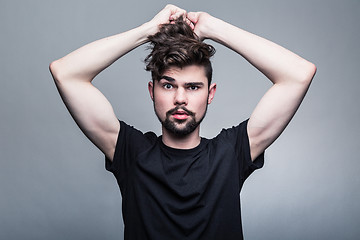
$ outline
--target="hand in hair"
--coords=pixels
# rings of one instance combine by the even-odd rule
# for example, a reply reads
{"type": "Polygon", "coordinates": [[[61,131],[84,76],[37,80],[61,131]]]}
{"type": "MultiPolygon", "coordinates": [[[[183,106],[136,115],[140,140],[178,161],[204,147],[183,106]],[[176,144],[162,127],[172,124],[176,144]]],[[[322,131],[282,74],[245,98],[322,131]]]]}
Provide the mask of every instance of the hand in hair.
{"type": "Polygon", "coordinates": [[[187,20],[190,21],[190,26],[196,34],[200,39],[201,40],[203,40],[210,37],[208,33],[210,33],[211,20],[212,16],[209,14],[205,12],[189,12],[187,15],[187,20]]]}
{"type": "Polygon", "coordinates": [[[155,34],[148,37],[150,44],[149,48],[153,51],[146,57],[145,62],[147,63],[146,70],[151,71],[153,80],[159,80],[164,71],[174,66],[182,68],[186,66],[195,64],[196,65],[204,66],[208,80],[211,81],[211,67],[210,58],[215,53],[215,49],[210,45],[202,42],[194,32],[187,22],[182,19],[177,19],[170,23],[166,24],[162,24],[158,32],[155,34]]]}
{"type": "Polygon", "coordinates": [[[163,24],[167,24],[172,22],[180,18],[186,19],[187,12],[185,10],[173,5],[169,4],[165,6],[165,8],[160,11],[150,22],[157,25],[158,27],[163,24]]]}

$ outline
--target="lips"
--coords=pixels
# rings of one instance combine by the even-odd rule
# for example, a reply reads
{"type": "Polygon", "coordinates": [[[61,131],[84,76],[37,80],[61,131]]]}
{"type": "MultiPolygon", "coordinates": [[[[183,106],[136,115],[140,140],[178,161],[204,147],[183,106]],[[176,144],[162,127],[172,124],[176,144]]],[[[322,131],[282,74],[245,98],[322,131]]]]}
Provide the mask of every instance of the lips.
{"type": "Polygon", "coordinates": [[[187,119],[189,116],[189,114],[185,111],[178,110],[176,111],[171,115],[176,119],[183,120],[183,119],[187,119]]]}
{"type": "Polygon", "coordinates": [[[174,112],[173,115],[190,115],[185,111],[177,110],[179,111],[174,112]]]}
{"type": "Polygon", "coordinates": [[[171,116],[175,119],[178,120],[183,121],[190,117],[190,116],[194,116],[194,113],[193,113],[189,110],[184,107],[177,107],[173,109],[172,109],[166,113],[168,117],[171,116]]]}

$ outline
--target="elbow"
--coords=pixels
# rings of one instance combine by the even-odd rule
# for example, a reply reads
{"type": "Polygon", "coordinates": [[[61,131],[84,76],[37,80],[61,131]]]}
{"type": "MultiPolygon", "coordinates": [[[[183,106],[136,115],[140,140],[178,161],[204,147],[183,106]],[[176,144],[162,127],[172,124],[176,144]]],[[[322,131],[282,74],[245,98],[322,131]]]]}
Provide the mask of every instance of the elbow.
{"type": "Polygon", "coordinates": [[[316,73],[317,69],[316,65],[310,62],[309,61],[308,71],[307,69],[308,73],[308,81],[311,82],[316,73]]]}
{"type": "Polygon", "coordinates": [[[59,60],[56,60],[52,62],[49,65],[49,70],[55,82],[55,83],[59,81],[60,77],[59,79],[59,60]]]}
{"type": "Polygon", "coordinates": [[[66,73],[67,72],[63,62],[62,59],[61,59],[53,61],[49,65],[49,70],[51,74],[56,85],[57,85],[62,82],[66,81],[69,77],[66,73]]]}
{"type": "Polygon", "coordinates": [[[303,68],[303,73],[301,79],[300,77],[300,81],[304,83],[305,84],[310,85],[311,82],[316,73],[317,69],[317,68],[314,64],[310,62],[306,62],[306,64],[303,68]]]}
{"type": "Polygon", "coordinates": [[[293,84],[306,87],[310,85],[314,76],[315,75],[317,70],[316,66],[312,63],[304,59],[301,59],[301,60],[291,64],[286,68],[285,72],[281,73],[277,78],[273,76],[273,78],[269,77],[272,82],[276,84],[293,84]]]}
{"type": "Polygon", "coordinates": [[[51,73],[52,74],[53,74],[56,68],[56,65],[58,60],[56,60],[52,62],[49,64],[49,70],[51,73]]]}
{"type": "Polygon", "coordinates": [[[315,65],[312,63],[305,60],[304,60],[299,64],[297,65],[293,72],[292,77],[289,77],[293,83],[296,83],[301,85],[305,87],[308,87],[311,83],[313,78],[316,73],[317,69],[315,65]]]}

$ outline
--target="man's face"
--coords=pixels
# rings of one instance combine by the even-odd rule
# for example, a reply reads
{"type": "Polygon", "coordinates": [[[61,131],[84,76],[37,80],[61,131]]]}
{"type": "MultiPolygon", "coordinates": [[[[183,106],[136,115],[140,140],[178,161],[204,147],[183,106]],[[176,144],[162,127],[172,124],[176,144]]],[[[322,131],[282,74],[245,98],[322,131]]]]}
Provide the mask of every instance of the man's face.
{"type": "Polygon", "coordinates": [[[210,104],[216,91],[216,87],[215,83],[208,87],[208,80],[204,71],[204,67],[195,65],[192,65],[182,68],[173,67],[164,72],[164,73],[160,80],[149,83],[149,91],[154,103],[155,112],[163,127],[163,131],[167,131],[178,136],[183,136],[192,133],[194,130],[199,129],[199,125],[205,116],[208,104],[210,104]]]}

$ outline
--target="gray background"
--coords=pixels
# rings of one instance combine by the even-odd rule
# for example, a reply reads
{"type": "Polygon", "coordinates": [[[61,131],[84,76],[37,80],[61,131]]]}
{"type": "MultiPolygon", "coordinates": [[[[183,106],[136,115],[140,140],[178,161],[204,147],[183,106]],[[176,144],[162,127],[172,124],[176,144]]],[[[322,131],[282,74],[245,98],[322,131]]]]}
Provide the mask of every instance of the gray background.
{"type": "MultiPolygon", "coordinates": [[[[121,199],[115,179],[104,168],[103,156],[80,132],[61,101],[48,70],[50,62],[91,41],[130,29],[150,19],[165,5],[166,1],[102,1],[55,1],[51,0],[7,1],[1,0],[0,13],[0,71],[1,75],[0,102],[0,239],[122,239],[121,199]]],[[[360,104],[359,87],[360,0],[336,1],[303,1],[233,0],[229,1],[185,0],[172,2],[187,10],[204,11],[271,40],[295,52],[316,64],[318,71],[308,94],[294,119],[281,137],[267,152],[265,167],[248,178],[242,192],[243,227],[246,239],[360,239],[360,195],[359,158],[356,152],[360,149],[359,132],[360,104]]],[[[214,81],[218,83],[218,91],[202,127],[202,136],[213,137],[224,127],[230,127],[247,118],[270,84],[260,73],[234,53],[222,46],[214,44],[217,50],[214,60],[214,81]]],[[[153,130],[160,134],[160,127],[147,92],[147,83],[150,79],[149,73],[145,72],[142,60],[147,53],[144,45],[124,57],[100,75],[94,82],[112,103],[118,117],[144,131],[153,130]]]]}

